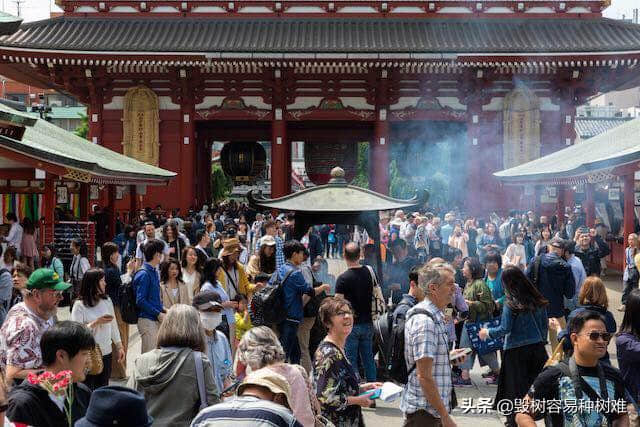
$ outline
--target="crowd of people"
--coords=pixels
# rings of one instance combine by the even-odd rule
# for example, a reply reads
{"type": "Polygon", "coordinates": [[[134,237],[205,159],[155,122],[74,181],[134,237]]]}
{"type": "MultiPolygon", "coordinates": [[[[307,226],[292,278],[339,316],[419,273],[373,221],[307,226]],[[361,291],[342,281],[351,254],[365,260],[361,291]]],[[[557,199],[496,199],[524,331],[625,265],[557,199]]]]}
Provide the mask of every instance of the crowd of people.
{"type": "Polygon", "coordinates": [[[400,407],[406,426],[455,426],[451,412],[457,405],[455,388],[473,386],[470,372],[477,360],[487,368],[482,380],[497,386],[493,408],[504,413],[507,426],[532,425],[543,416],[553,425],[629,425],[628,411],[640,397],[640,289],[640,245],[636,234],[628,236],[622,305],[625,317],[619,329],[610,310],[603,280],[609,248],[598,227],[588,228],[579,210],[561,222],[529,212],[480,220],[450,211],[441,217],[428,212],[381,212],[379,248],[363,227],[328,223],[309,228],[303,236],[296,236],[294,214],[257,213],[244,204],[230,203],[185,214],[146,208],[131,225],[119,222],[116,236],[101,233],[99,259],[89,260],[84,240],[70,242],[73,259],[66,267],[56,255],[54,245],[32,249],[29,222],[20,224],[12,212],[6,215],[10,228],[0,266],[0,365],[5,386],[0,388],[0,412],[6,413],[6,424],[43,426],[92,425],[213,426],[217,425],[364,426],[362,408],[374,407],[384,380],[403,385],[400,407]],[[282,322],[264,325],[252,309],[254,299],[264,298],[274,286],[281,290],[282,322]],[[130,326],[137,326],[142,350],[134,360],[128,359],[130,326]],[[336,278],[329,272],[329,258],[342,258],[346,267],[336,278]],[[619,370],[613,367],[606,346],[615,334],[619,370]],[[580,405],[574,411],[566,409],[572,400],[613,402],[617,405],[580,405]],[[70,321],[57,321],[59,305],[69,303],[70,321]],[[558,401],[559,411],[538,402],[558,401]],[[110,381],[126,381],[128,387],[109,385],[110,381]],[[513,402],[507,411],[500,401],[513,402]]]}

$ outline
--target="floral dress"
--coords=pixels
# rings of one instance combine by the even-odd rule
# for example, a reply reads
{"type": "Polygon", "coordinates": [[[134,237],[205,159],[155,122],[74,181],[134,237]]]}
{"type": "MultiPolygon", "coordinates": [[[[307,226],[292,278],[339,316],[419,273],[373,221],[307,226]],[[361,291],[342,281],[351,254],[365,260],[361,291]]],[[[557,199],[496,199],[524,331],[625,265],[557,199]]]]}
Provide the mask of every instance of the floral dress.
{"type": "Polygon", "coordinates": [[[365,426],[360,405],[347,405],[347,397],[359,395],[359,383],[357,374],[342,351],[333,343],[324,340],[319,346],[314,356],[314,380],[316,387],[316,395],[321,406],[322,415],[338,427],[356,427],[365,426]]]}

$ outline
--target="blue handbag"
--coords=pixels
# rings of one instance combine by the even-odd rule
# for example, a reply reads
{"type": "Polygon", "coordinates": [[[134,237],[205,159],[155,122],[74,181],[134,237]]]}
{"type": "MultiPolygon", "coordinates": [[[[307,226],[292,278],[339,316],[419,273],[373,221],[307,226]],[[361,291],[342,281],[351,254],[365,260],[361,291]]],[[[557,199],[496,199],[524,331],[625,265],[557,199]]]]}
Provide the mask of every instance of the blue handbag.
{"type": "Polygon", "coordinates": [[[481,340],[478,335],[480,329],[496,327],[500,325],[501,317],[496,317],[489,320],[478,322],[466,322],[465,325],[473,349],[480,355],[486,354],[503,349],[504,337],[492,338],[488,338],[484,341],[481,340]]]}

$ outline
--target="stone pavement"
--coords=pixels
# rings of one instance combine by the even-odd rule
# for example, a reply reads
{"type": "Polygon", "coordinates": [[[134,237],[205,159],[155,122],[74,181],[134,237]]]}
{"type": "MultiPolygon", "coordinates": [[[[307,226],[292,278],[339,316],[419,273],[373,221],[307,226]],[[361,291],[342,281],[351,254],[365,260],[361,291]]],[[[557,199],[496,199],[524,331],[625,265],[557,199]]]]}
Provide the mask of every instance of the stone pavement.
{"type": "MultiPolygon", "coordinates": [[[[379,401],[376,409],[364,409],[365,423],[370,426],[398,427],[403,425],[402,414],[398,407],[399,401],[389,404],[379,401]]],[[[496,391],[496,386],[487,386],[480,376],[484,372],[477,361],[470,375],[474,384],[473,387],[456,389],[459,405],[466,399],[471,399],[476,405],[480,398],[492,400],[496,391]]],[[[498,426],[504,425],[496,413],[487,413],[483,414],[473,413],[464,414],[459,406],[452,414],[458,426],[481,427],[498,426]]],[[[610,275],[605,279],[610,308],[619,326],[622,320],[622,313],[615,310],[619,305],[621,295],[622,281],[620,276],[610,275]]],[[[140,354],[140,338],[136,327],[132,325],[130,331],[128,358],[128,374],[130,375],[135,358],[140,354]]],[[[345,266],[341,261],[329,260],[331,273],[338,275],[345,266]]],[[[609,352],[613,364],[617,365],[615,344],[612,340],[609,347],[609,352]]],[[[60,308],[58,314],[59,320],[65,320],[69,318],[69,308],[60,308]]],[[[122,383],[118,384],[127,385],[122,383]]]]}

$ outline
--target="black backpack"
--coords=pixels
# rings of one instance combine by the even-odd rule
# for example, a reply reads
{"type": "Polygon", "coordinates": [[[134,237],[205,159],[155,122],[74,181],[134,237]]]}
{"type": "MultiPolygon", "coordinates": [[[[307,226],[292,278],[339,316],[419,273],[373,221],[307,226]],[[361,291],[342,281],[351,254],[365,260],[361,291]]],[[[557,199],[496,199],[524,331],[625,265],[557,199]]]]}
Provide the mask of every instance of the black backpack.
{"type": "Polygon", "coordinates": [[[403,316],[398,316],[394,324],[391,324],[393,317],[387,312],[376,321],[376,328],[379,332],[380,339],[385,356],[384,372],[388,378],[400,384],[406,384],[410,373],[416,368],[415,362],[408,371],[404,354],[405,344],[405,340],[404,331],[406,322],[415,315],[422,314],[429,316],[434,321],[433,315],[427,310],[418,308],[413,310],[406,318],[403,316]]]}
{"type": "Polygon", "coordinates": [[[284,277],[282,281],[279,280],[279,276],[277,271],[273,273],[272,281],[253,295],[249,307],[249,312],[251,320],[253,326],[270,326],[279,324],[286,319],[287,313],[284,300],[284,284],[289,277],[295,270],[291,269],[284,277]]]}
{"type": "Polygon", "coordinates": [[[135,282],[140,274],[147,274],[145,270],[143,269],[138,271],[130,282],[122,285],[120,289],[120,308],[122,320],[128,324],[137,324],[138,318],[138,309],[136,303],[136,287],[135,282]]]}

